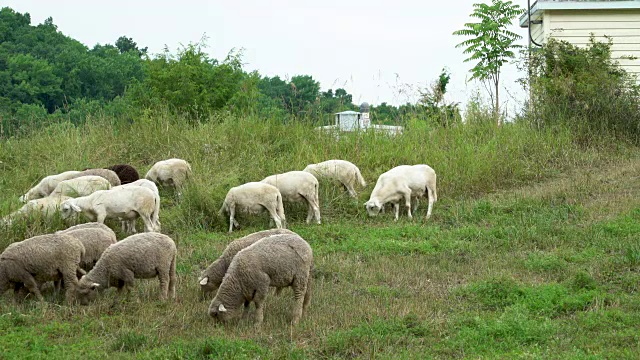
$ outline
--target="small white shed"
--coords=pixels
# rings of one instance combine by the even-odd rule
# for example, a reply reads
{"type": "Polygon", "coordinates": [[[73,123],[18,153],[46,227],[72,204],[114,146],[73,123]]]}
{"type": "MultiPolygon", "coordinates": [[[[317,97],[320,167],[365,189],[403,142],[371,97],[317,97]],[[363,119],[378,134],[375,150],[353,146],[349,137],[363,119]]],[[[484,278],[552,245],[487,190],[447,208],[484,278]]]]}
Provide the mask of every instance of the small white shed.
{"type": "Polygon", "coordinates": [[[520,17],[520,26],[524,28],[530,27],[531,42],[535,44],[544,44],[548,39],[553,38],[566,41],[577,46],[586,46],[592,33],[597,41],[606,41],[606,37],[610,37],[613,43],[612,50],[612,56],[625,70],[634,75],[640,74],[640,0],[599,1],[577,0],[537,0],[530,8],[530,24],[527,12],[520,17]],[[629,59],[633,56],[637,59],[629,59]]]}

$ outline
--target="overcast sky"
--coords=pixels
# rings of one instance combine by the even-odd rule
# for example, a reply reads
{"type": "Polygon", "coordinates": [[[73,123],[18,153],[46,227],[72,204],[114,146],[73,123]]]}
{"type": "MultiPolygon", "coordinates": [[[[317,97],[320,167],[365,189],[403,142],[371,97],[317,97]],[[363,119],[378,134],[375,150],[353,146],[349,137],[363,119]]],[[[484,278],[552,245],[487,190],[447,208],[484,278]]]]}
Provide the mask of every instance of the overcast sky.
{"type": "MultiPolygon", "coordinates": [[[[454,46],[464,38],[452,35],[453,31],[461,29],[464,23],[471,21],[472,3],[485,0],[412,1],[350,0],[324,0],[320,2],[293,0],[246,0],[224,1],[187,0],[175,1],[159,0],[97,1],[75,0],[54,1],[32,0],[1,0],[1,6],[8,6],[21,13],[30,12],[33,26],[51,16],[60,31],[91,47],[98,43],[113,43],[122,35],[132,37],[141,47],[148,46],[150,54],[160,52],[166,44],[173,51],[182,43],[198,42],[206,33],[209,53],[220,60],[233,48],[243,48],[245,68],[270,76],[278,75],[284,78],[306,73],[320,82],[323,90],[342,87],[352,94],[356,104],[365,101],[376,105],[385,102],[399,104],[416,99],[416,89],[433,81],[445,65],[452,75],[447,101],[465,102],[480,85],[466,82],[472,63],[465,63],[462,50],[454,46]]],[[[520,75],[514,65],[504,68],[503,84],[513,96],[504,93],[502,97],[512,109],[525,95],[514,82],[520,75]]],[[[515,24],[511,29],[523,35],[522,44],[526,42],[526,31],[515,24]]],[[[516,0],[523,8],[527,2],[516,0]]]]}

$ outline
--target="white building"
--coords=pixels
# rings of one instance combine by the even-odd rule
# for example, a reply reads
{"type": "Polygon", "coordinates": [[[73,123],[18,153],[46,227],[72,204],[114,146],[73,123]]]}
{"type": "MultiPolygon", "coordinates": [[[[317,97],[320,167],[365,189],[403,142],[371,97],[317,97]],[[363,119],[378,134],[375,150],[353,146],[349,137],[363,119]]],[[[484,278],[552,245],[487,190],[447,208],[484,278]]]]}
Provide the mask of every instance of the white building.
{"type": "Polygon", "coordinates": [[[520,26],[524,28],[530,27],[530,41],[534,44],[542,45],[551,38],[565,41],[578,46],[587,46],[592,33],[597,41],[606,41],[609,36],[613,42],[612,49],[612,57],[628,72],[633,75],[640,75],[640,0],[603,1],[567,0],[538,0],[531,5],[530,16],[526,13],[520,17],[520,26]]]}

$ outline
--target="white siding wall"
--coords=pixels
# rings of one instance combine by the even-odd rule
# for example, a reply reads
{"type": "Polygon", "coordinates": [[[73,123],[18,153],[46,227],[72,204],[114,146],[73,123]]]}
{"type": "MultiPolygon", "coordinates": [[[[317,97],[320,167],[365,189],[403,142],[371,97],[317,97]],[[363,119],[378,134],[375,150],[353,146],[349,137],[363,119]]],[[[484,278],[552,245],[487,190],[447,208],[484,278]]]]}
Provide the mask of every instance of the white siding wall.
{"type": "Polygon", "coordinates": [[[628,72],[638,75],[640,74],[640,8],[631,10],[586,10],[572,11],[564,10],[544,11],[544,39],[551,37],[569,42],[579,46],[584,46],[588,44],[592,32],[598,41],[606,41],[605,36],[610,36],[613,42],[612,51],[612,57],[618,61],[628,72]],[[634,60],[623,58],[631,56],[638,58],[634,60]]]}

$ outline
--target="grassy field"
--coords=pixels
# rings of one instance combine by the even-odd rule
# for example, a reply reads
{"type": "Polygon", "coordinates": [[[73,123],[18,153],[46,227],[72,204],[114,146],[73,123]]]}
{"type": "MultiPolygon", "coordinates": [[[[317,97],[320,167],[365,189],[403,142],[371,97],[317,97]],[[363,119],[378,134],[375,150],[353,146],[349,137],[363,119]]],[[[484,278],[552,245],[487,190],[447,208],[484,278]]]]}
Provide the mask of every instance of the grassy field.
{"type": "MultiPolygon", "coordinates": [[[[431,130],[415,125],[395,140],[370,134],[333,139],[301,124],[285,125],[231,117],[195,127],[165,115],[150,115],[128,126],[102,119],[78,129],[61,124],[36,132],[28,137],[0,141],[0,216],[19,208],[17,198],[46,174],[130,162],[143,174],[155,161],[176,156],[191,162],[195,176],[180,200],[170,190],[162,189],[161,230],[174,238],[178,247],[178,298],[176,302],[157,301],[157,280],[140,280],[128,300],[118,302],[111,289],[90,306],[66,306],[50,293],[45,304],[32,301],[13,303],[10,291],[0,298],[0,358],[109,358],[197,359],[410,358],[637,358],[640,349],[640,157],[637,148],[603,139],[601,147],[583,148],[575,146],[570,133],[563,131],[538,132],[517,124],[499,128],[475,126],[431,130]],[[286,289],[281,296],[269,295],[262,329],[254,329],[249,318],[227,326],[215,325],[207,315],[208,300],[200,295],[197,280],[200,271],[215,259],[230,240],[267,227],[267,216],[239,219],[243,229],[228,236],[226,220],[216,214],[229,187],[331,158],[347,159],[358,165],[369,184],[354,201],[336,184],[321,182],[322,225],[304,225],[305,208],[285,206],[290,227],[308,241],[314,250],[315,262],[313,295],[310,307],[298,327],[289,326],[292,292],[286,289]],[[362,204],[367,200],[378,175],[397,164],[428,163],[438,172],[438,200],[431,219],[425,222],[423,205],[414,220],[393,222],[391,213],[369,219],[362,204]]],[[[31,219],[0,230],[0,249],[30,236],[65,228],[60,220],[31,219]]]]}

